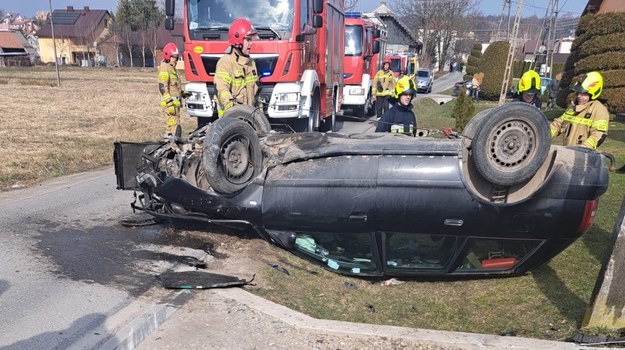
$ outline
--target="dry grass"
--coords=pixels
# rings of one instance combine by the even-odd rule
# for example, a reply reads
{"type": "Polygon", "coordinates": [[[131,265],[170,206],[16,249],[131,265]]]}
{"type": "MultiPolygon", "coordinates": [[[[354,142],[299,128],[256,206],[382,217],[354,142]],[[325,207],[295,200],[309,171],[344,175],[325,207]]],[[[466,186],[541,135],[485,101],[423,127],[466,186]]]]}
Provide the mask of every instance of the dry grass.
{"type": "MultiPolygon", "coordinates": [[[[136,141],[154,140],[164,131],[165,121],[160,111],[155,71],[151,69],[133,70],[90,68],[66,68],[61,70],[61,87],[56,87],[56,74],[53,68],[0,69],[3,97],[0,101],[0,108],[5,114],[0,131],[4,151],[7,156],[5,161],[0,163],[0,190],[17,186],[27,186],[48,178],[92,169],[112,164],[113,142],[117,140],[136,141]]],[[[195,119],[190,118],[183,112],[183,130],[190,131],[195,124],[195,119]]]]}

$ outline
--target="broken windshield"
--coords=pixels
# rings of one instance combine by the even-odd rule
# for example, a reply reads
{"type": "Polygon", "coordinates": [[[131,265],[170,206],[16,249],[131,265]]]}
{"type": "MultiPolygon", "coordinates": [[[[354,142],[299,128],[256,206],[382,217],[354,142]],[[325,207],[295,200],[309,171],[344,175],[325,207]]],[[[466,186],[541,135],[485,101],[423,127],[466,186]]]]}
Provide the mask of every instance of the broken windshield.
{"type": "Polygon", "coordinates": [[[187,12],[188,28],[192,37],[202,37],[202,33],[209,31],[223,31],[225,40],[230,25],[235,19],[243,17],[249,19],[254,27],[258,30],[261,39],[288,39],[292,30],[294,14],[294,0],[187,0],[187,12]]]}

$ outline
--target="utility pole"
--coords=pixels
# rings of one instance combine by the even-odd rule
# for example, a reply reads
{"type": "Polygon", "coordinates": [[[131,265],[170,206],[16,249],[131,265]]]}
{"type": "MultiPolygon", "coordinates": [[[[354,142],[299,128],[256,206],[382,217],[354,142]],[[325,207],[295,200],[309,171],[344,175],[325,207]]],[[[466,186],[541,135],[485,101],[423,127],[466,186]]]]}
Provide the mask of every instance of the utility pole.
{"type": "Polygon", "coordinates": [[[543,63],[545,66],[545,75],[551,76],[551,69],[553,57],[553,53],[555,49],[555,30],[558,7],[558,0],[550,0],[547,8],[541,29],[537,37],[536,44],[534,51],[534,60],[530,65],[530,69],[541,69],[543,63]]]}
{"type": "Polygon", "coordinates": [[[54,22],[52,16],[53,11],[52,10],[51,0],[49,0],[50,16],[51,31],[52,33],[53,47],[55,63],[55,66],[57,78],[57,87],[60,87],[61,85],[60,75],[59,71],[57,54],[56,47],[56,43],[54,29],[54,22]]]}
{"type": "Polygon", "coordinates": [[[512,32],[506,64],[499,101],[499,106],[504,105],[506,97],[506,93],[508,89],[508,82],[510,78],[512,70],[513,60],[514,54],[516,47],[517,38],[520,21],[522,13],[523,5],[523,0],[519,0],[518,2],[516,14],[513,27],[512,32]]]}
{"type": "Polygon", "coordinates": [[[558,13],[558,0],[551,0],[553,3],[549,26],[549,32],[547,44],[547,53],[546,62],[547,72],[548,72],[547,76],[551,78],[553,75],[552,69],[553,65],[553,57],[555,50],[556,25],[558,13]]]}
{"type": "MultiPolygon", "coordinates": [[[[491,37],[491,42],[498,41],[502,40],[501,39],[501,30],[504,17],[504,13],[506,12],[506,9],[508,9],[508,18],[509,18],[510,0],[504,0],[504,3],[500,14],[499,19],[496,35],[494,40],[493,41],[491,37]]],[[[509,30],[509,19],[508,21],[508,26],[506,30],[506,36],[508,36],[509,30]]]]}

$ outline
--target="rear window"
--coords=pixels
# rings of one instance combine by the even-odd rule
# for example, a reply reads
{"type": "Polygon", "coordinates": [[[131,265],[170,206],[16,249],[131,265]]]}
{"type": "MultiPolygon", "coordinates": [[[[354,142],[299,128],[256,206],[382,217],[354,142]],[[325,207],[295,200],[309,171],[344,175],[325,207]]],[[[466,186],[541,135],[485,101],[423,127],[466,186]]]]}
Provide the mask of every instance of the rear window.
{"type": "Polygon", "coordinates": [[[542,240],[536,240],[528,239],[524,240],[518,239],[495,239],[473,238],[468,242],[468,247],[461,266],[456,269],[457,272],[479,271],[488,270],[507,270],[515,267],[521,261],[536,250],[542,242],[542,240]]]}

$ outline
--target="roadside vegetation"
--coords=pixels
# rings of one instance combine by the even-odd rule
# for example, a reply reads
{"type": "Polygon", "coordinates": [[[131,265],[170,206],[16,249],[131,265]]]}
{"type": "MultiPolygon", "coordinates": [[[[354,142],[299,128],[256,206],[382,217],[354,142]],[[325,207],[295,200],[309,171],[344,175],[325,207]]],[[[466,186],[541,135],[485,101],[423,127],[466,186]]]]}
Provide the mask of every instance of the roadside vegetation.
{"type": "MultiPolygon", "coordinates": [[[[601,200],[595,224],[582,238],[546,265],[522,277],[455,281],[412,280],[384,286],[380,281],[344,277],[322,269],[268,244],[259,254],[263,257],[256,262],[256,287],[248,288],[251,292],[314,317],[348,321],[454,331],[513,335],[547,339],[567,340],[578,330],[608,246],[625,187],[625,175],[611,173],[608,193],[601,200]],[[288,269],[288,275],[269,264],[288,269]]],[[[151,70],[136,70],[65,68],[61,70],[62,86],[57,88],[54,68],[31,68],[27,69],[0,69],[0,87],[5,91],[0,107],[9,117],[0,130],[6,157],[0,166],[0,189],[5,190],[14,186],[32,185],[49,178],[112,165],[113,143],[117,140],[138,141],[155,140],[163,131],[165,122],[160,113],[155,71],[151,70]]],[[[419,128],[454,128],[456,121],[453,116],[454,102],[439,105],[427,98],[418,101],[416,110],[419,128]]],[[[612,122],[608,139],[601,149],[615,154],[619,166],[625,163],[625,125],[612,122]]],[[[183,113],[184,132],[192,131],[196,121],[183,113]]],[[[493,102],[480,102],[475,105],[474,113],[497,105],[493,102]]],[[[561,109],[548,112],[550,119],[562,113],[561,109]]]]}

